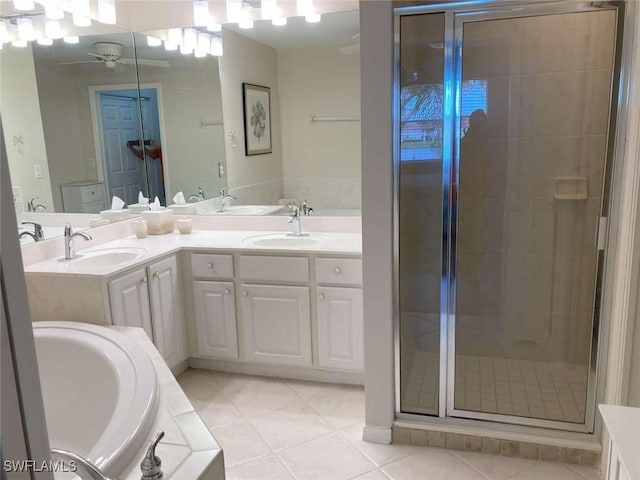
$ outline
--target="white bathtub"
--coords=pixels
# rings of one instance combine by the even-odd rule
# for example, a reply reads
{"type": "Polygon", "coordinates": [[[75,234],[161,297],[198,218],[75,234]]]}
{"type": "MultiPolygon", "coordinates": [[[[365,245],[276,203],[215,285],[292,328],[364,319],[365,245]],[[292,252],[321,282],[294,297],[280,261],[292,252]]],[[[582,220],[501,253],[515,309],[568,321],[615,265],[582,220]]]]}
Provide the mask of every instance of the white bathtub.
{"type": "Polygon", "coordinates": [[[108,328],[75,322],[36,322],[34,326],[34,336],[50,443],[50,447],[68,450],[83,456],[109,475],[116,476],[145,448],[144,443],[154,420],[158,404],[158,388],[154,366],[144,350],[132,339],[108,328]]]}

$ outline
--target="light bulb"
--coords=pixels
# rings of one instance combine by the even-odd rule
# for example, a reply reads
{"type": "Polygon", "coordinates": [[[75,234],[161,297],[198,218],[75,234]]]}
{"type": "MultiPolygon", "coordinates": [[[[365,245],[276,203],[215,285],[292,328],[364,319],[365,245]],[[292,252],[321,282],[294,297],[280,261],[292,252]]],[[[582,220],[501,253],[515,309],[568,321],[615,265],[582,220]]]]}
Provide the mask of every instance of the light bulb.
{"type": "Polygon", "coordinates": [[[51,20],[47,19],[45,22],[45,33],[46,37],[53,39],[61,38],[65,35],[61,28],[59,20],[51,20]]]}
{"type": "Polygon", "coordinates": [[[260,7],[262,19],[270,19],[275,17],[277,12],[276,0],[261,0],[260,7]]]}
{"type": "Polygon", "coordinates": [[[98,21],[104,24],[116,24],[116,15],[115,0],[98,0],[98,21]]]}
{"type": "Polygon", "coordinates": [[[205,0],[197,0],[193,2],[194,26],[206,26],[209,22],[209,3],[205,0]]]}
{"type": "Polygon", "coordinates": [[[305,19],[307,23],[319,23],[321,20],[321,14],[317,13],[312,13],[314,14],[309,14],[305,16],[305,19]]]}
{"type": "Polygon", "coordinates": [[[19,40],[15,40],[11,42],[11,44],[13,47],[24,48],[27,46],[27,41],[19,40]]]}
{"type": "Polygon", "coordinates": [[[287,25],[287,17],[274,17],[272,20],[272,24],[275,26],[282,26],[287,25]]]}
{"type": "Polygon", "coordinates": [[[184,55],[188,55],[192,53],[193,51],[193,49],[192,48],[188,48],[186,45],[182,44],[180,46],[180,53],[184,55]]]}
{"type": "Polygon", "coordinates": [[[214,35],[211,39],[211,52],[210,50],[211,55],[216,56],[221,56],[223,55],[223,51],[222,38],[215,36],[214,35]]]}
{"type": "Polygon", "coordinates": [[[79,37],[77,36],[67,36],[69,37],[64,37],[63,41],[68,44],[78,44],[79,42],[79,37]]]}
{"type": "Polygon", "coordinates": [[[31,41],[36,39],[35,32],[33,28],[33,24],[31,18],[19,17],[16,20],[19,40],[26,41],[31,41]]]}
{"type": "Polygon", "coordinates": [[[314,11],[313,4],[313,0],[296,0],[296,10],[298,16],[306,16],[312,14],[314,11]]]}
{"type": "Polygon", "coordinates": [[[194,52],[194,56],[197,58],[202,58],[206,57],[208,52],[207,51],[195,50],[194,52]]]}
{"type": "Polygon", "coordinates": [[[14,0],[14,5],[15,9],[25,11],[33,10],[35,7],[34,1],[32,0],[14,0]]]}
{"type": "Polygon", "coordinates": [[[226,6],[227,22],[232,23],[238,22],[241,16],[242,12],[242,0],[226,0],[226,6]]]}
{"type": "Polygon", "coordinates": [[[182,44],[183,42],[183,38],[182,29],[180,28],[170,28],[168,31],[167,37],[167,41],[173,44],[178,45],[182,44]]]}
{"type": "Polygon", "coordinates": [[[45,10],[45,17],[50,20],[60,20],[64,19],[64,9],[60,8],[56,0],[47,0],[44,4],[45,10]]]}
{"type": "Polygon", "coordinates": [[[44,37],[40,37],[37,39],[37,43],[40,45],[45,46],[49,46],[53,45],[53,40],[50,38],[44,37]]]}
{"type": "Polygon", "coordinates": [[[191,51],[195,50],[197,46],[197,30],[190,28],[185,28],[183,36],[183,45],[191,51]]]}
{"type": "Polygon", "coordinates": [[[159,38],[151,36],[148,36],[146,37],[148,46],[153,47],[157,47],[162,45],[162,41],[159,38]]]}
{"type": "Polygon", "coordinates": [[[0,44],[4,43],[9,41],[10,39],[9,33],[6,25],[4,21],[0,19],[0,44]]]}
{"type": "Polygon", "coordinates": [[[221,32],[222,30],[222,25],[219,23],[214,22],[216,21],[210,21],[210,22],[206,27],[209,32],[221,32]]]}
{"type": "Polygon", "coordinates": [[[203,32],[199,32],[197,36],[197,51],[206,53],[210,51],[210,38],[209,34],[203,32]]]}
{"type": "Polygon", "coordinates": [[[250,15],[248,10],[243,10],[241,14],[241,16],[238,23],[239,28],[244,29],[251,29],[254,27],[254,23],[250,15]]]}
{"type": "Polygon", "coordinates": [[[178,49],[178,44],[176,43],[171,42],[167,40],[165,41],[164,42],[164,47],[166,51],[174,51],[178,49]]]}

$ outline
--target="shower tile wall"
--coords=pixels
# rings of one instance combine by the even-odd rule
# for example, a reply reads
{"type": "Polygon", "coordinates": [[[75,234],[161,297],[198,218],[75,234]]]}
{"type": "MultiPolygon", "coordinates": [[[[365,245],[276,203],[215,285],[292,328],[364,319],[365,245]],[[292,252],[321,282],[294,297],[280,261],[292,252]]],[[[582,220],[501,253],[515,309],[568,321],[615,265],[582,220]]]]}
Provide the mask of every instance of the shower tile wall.
{"type": "Polygon", "coordinates": [[[615,16],[614,12],[594,12],[468,23],[464,26],[463,81],[478,80],[486,82],[486,125],[472,125],[461,142],[457,276],[456,352],[462,354],[587,364],[589,357],[596,266],[595,229],[600,210],[614,46],[615,16]],[[555,180],[562,177],[587,177],[588,198],[581,200],[554,199],[555,180]]]}

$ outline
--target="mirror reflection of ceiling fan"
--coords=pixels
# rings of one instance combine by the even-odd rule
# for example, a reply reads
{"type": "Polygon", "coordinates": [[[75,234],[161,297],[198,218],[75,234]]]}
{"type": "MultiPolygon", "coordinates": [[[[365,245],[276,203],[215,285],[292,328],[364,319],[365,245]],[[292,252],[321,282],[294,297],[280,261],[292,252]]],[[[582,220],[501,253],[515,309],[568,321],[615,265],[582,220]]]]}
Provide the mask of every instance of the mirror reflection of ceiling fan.
{"type": "Polygon", "coordinates": [[[123,48],[125,47],[121,44],[112,42],[98,42],[93,45],[95,52],[85,52],[96,59],[90,60],[64,62],[58,63],[58,65],[80,64],[93,63],[102,63],[105,68],[114,69],[119,65],[132,65],[137,64],[146,66],[167,68],[171,66],[169,62],[165,60],[158,60],[135,58],[122,58],[123,48]]]}

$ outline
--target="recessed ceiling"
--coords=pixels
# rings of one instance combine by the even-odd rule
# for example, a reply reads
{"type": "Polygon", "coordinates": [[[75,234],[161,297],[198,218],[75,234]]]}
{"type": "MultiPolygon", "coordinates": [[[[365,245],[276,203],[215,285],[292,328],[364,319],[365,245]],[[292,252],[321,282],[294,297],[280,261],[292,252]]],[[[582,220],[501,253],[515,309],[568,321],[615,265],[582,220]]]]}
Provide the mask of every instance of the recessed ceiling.
{"type": "Polygon", "coordinates": [[[254,28],[249,30],[241,29],[235,24],[225,24],[224,27],[275,49],[283,49],[321,47],[340,47],[354,44],[359,41],[359,11],[354,11],[324,14],[320,23],[307,23],[303,17],[290,17],[286,26],[273,26],[270,20],[259,20],[254,23],[254,28]]]}

